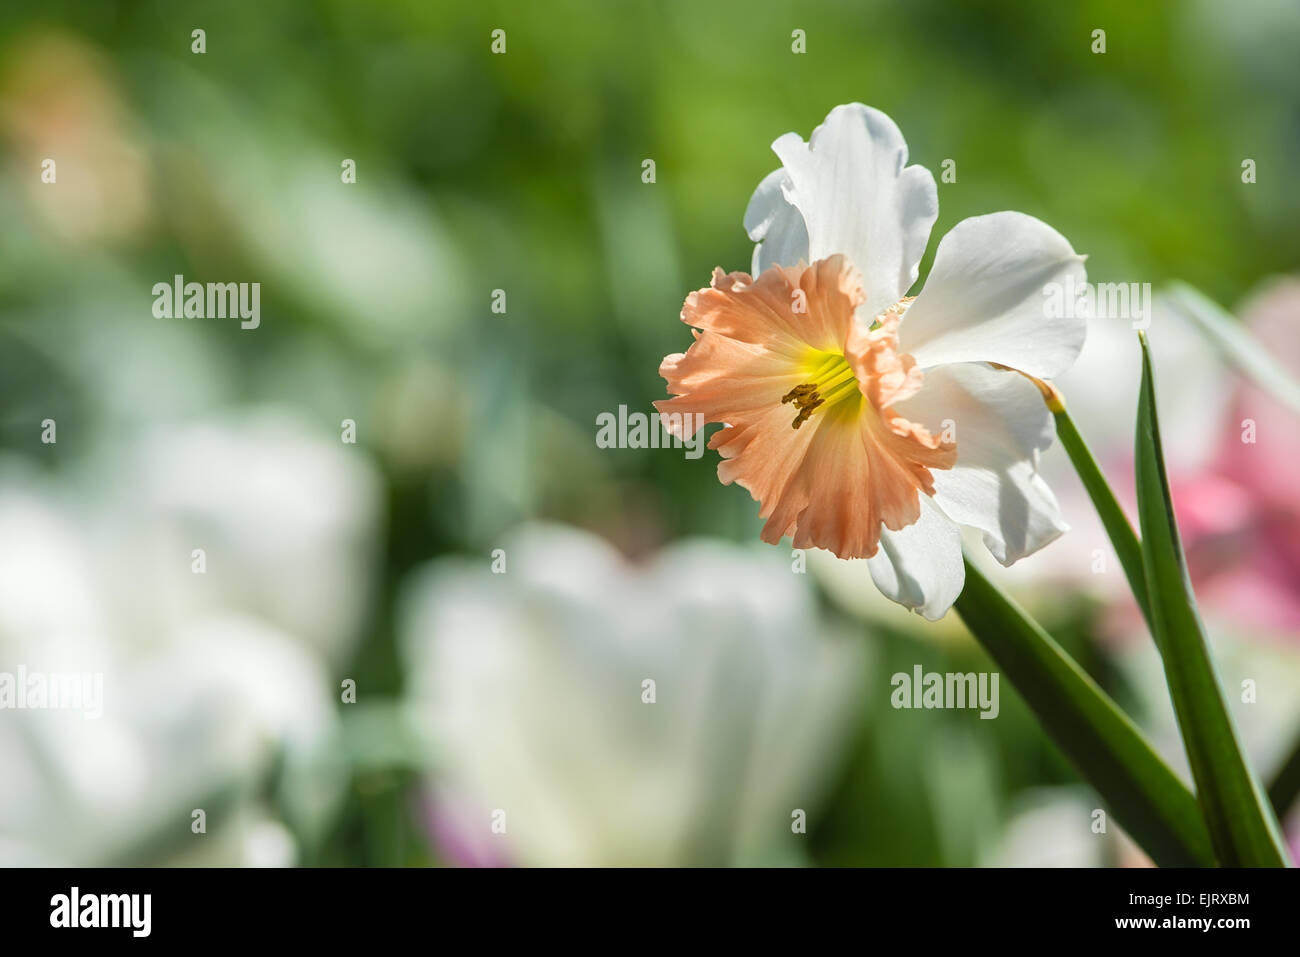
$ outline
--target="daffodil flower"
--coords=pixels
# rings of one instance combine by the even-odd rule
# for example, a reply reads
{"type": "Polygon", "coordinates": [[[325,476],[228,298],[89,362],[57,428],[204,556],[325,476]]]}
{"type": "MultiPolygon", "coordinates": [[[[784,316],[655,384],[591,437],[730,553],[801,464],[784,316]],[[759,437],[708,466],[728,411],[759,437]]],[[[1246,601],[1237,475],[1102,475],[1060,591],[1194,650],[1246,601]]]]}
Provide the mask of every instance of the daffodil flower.
{"type": "Polygon", "coordinates": [[[715,270],[711,286],[688,295],[680,318],[695,329],[695,341],[685,353],[666,356],[660,370],[673,397],[656,403],[667,427],[684,440],[706,421],[724,423],[708,444],[720,452],[719,479],[745,487],[761,505],[764,541],[775,544],[788,535],[796,548],[822,547],[842,558],[865,558],[875,584],[890,598],[934,620],[946,613],[965,583],[959,524],[978,528],[992,554],[1006,566],[1046,545],[1066,530],[1057,502],[1037,471],[1037,456],[1055,437],[1044,384],[1070,367],[1085,342],[1084,317],[1050,317],[1048,289],[1078,287],[1085,279],[1083,260],[1060,234],[1034,217],[1003,211],[961,221],[941,240],[924,289],[909,298],[937,211],[936,181],[926,168],[907,164],[908,148],[894,121],[878,110],[853,103],[835,108],[807,142],[790,132],[772,144],[783,165],[760,182],[745,214],[745,227],[756,244],[751,274],[715,270]]]}

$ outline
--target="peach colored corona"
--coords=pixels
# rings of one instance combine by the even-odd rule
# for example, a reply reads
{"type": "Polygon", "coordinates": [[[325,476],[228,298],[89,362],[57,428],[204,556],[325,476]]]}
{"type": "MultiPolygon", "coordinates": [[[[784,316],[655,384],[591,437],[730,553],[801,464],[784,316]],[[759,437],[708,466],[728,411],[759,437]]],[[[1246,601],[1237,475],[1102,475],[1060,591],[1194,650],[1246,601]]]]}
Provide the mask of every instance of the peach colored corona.
{"type": "Polygon", "coordinates": [[[743,486],[760,504],[764,541],[825,549],[844,559],[865,558],[872,577],[887,596],[934,619],[944,614],[964,584],[959,524],[979,528],[995,558],[1007,565],[1050,542],[1066,529],[1052,494],[1037,473],[1037,456],[1054,438],[1054,425],[1040,388],[1071,365],[1084,343],[1085,319],[1051,315],[1052,287],[1083,283],[1082,259],[1058,233],[1032,217],[1010,211],[964,220],[942,239],[924,289],[909,298],[938,208],[934,179],[923,167],[906,165],[907,148],[894,122],[881,112],[854,103],[834,109],[808,142],[788,133],[772,145],[783,165],[763,180],[750,203],[744,223],[756,245],[751,274],[715,270],[710,287],[688,295],[681,316],[696,337],[687,352],[666,357],[660,369],[672,398],[655,403],[667,427],[685,440],[696,422],[723,423],[708,444],[720,453],[719,480],[743,486]]]}

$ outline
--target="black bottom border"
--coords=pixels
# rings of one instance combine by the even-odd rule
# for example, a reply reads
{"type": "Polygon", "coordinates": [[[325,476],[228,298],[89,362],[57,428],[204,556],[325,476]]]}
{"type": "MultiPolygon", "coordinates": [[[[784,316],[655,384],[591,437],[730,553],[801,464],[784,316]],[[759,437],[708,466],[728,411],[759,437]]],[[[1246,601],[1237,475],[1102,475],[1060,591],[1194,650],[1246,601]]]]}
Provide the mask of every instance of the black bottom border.
{"type": "Polygon", "coordinates": [[[1295,871],[1223,870],[637,870],[460,870],[0,869],[0,907],[7,943],[74,937],[85,945],[101,940],[229,943],[286,941],[297,945],[367,943],[410,938],[457,944],[468,931],[487,944],[514,932],[535,938],[606,939],[609,931],[637,935],[688,932],[694,940],[714,933],[731,941],[751,935],[768,940],[783,933],[806,940],[843,928],[865,943],[875,935],[909,934],[927,945],[943,940],[1040,942],[1123,936],[1184,941],[1191,937],[1227,942],[1258,932],[1280,935],[1292,932],[1300,888],[1295,871]],[[128,925],[115,927],[70,926],[74,886],[81,918],[128,925]],[[144,899],[115,896],[148,894],[148,936],[141,935],[144,899]]]}

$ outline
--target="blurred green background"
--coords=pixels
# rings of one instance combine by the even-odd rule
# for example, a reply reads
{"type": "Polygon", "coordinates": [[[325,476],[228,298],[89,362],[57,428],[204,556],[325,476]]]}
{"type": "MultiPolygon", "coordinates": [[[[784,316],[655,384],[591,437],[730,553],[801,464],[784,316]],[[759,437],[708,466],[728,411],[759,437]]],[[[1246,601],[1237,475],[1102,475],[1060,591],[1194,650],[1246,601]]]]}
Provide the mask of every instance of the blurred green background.
{"type": "MultiPolygon", "coordinates": [[[[439,556],[468,555],[481,566],[512,530],[537,519],[585,528],[636,561],[687,535],[752,544],[760,524],[747,493],[715,481],[715,456],[595,448],[595,415],[664,396],[658,361],[690,341],[677,317],[686,292],[706,284],[713,266],[748,270],[751,248],[740,221],[753,187],[777,164],[769,143],[790,129],[806,137],[836,103],[865,101],[895,118],[916,161],[936,173],[953,158],[957,181],[939,184],[940,212],[921,277],[940,236],[965,216],[1013,208],[1046,220],[1086,254],[1092,281],[1188,281],[1233,306],[1270,275],[1294,270],[1299,249],[1300,9],[1288,2],[806,3],[79,2],[46,1],[0,12],[0,436],[8,475],[34,496],[56,490],[70,528],[84,528],[84,512],[121,517],[124,496],[140,510],[86,561],[88,578],[112,598],[88,619],[179,602],[173,580],[148,589],[99,574],[115,548],[174,513],[188,530],[225,527],[165,483],[148,485],[156,459],[124,452],[148,437],[273,410],[323,449],[302,468],[347,473],[336,500],[290,477],[276,510],[235,503],[235,522],[272,522],[308,502],[322,506],[285,535],[369,516],[266,560],[259,576],[293,576],[305,609],[285,610],[247,581],[200,602],[270,619],[311,652],[338,725],[318,744],[332,783],[294,783],[282,724],[252,734],[263,750],[210,779],[241,781],[232,802],[253,804],[271,863],[382,865],[482,862],[428,825],[431,790],[459,789],[402,703],[412,694],[411,659],[403,653],[403,596],[418,569],[439,556]],[[152,318],[150,287],[179,273],[194,281],[260,281],[262,325],[152,318]],[[310,607],[327,591],[338,639],[325,649],[310,607]],[[322,581],[313,562],[346,551],[347,563],[322,581]],[[58,159],[58,184],[40,182],[43,158],[58,159]],[[298,791],[332,795],[308,815],[298,791]],[[43,419],[58,421],[58,445],[41,443],[43,419]],[[357,705],[338,701],[342,680],[356,680],[357,705]],[[356,446],[338,441],[343,419],[357,423],[356,446]],[[342,160],[356,160],[356,184],[340,182],[342,160]],[[492,30],[506,31],[506,54],[490,52],[492,30]],[[792,53],[792,30],[806,30],[807,53],[792,53]],[[1240,182],[1245,158],[1256,161],[1257,183],[1240,182]],[[193,29],[206,31],[206,53],[191,53],[193,29]],[[642,160],[655,160],[655,183],[642,182],[642,160]],[[496,289],[508,297],[504,316],[490,309],[496,289]]],[[[1085,808],[1077,864],[1136,861],[1131,847],[1091,839],[1085,813],[1096,804],[1006,685],[997,722],[962,712],[894,712],[887,677],[897,670],[988,670],[953,619],[927,632],[905,617],[864,614],[808,575],[821,628],[845,631],[866,658],[840,749],[821,763],[825,787],[796,859],[814,864],[959,865],[1028,861],[1068,844],[1042,808],[1085,808]]],[[[1149,661],[1118,637],[1111,600],[1053,585],[1039,612],[1084,664],[1150,727],[1149,661]]],[[[206,862],[186,848],[192,780],[158,811],[120,819],[131,835],[95,860],[206,862]]],[[[75,847],[47,854],[45,838],[67,821],[33,816],[57,779],[29,773],[29,804],[0,805],[0,831],[24,850],[13,859],[92,861],[75,847]]],[[[11,667],[44,633],[17,614],[0,627],[0,670],[11,667]]],[[[503,853],[503,863],[642,862],[630,851],[552,857],[523,845],[503,853]]],[[[103,641],[165,645],[137,615],[104,628],[103,641]]],[[[1262,761],[1275,763],[1293,731],[1282,712],[1261,733],[1262,761]]],[[[1294,674],[1296,645],[1285,636],[1264,646],[1294,674]]],[[[37,764],[31,739],[3,750],[0,761],[37,764]]],[[[240,484],[243,465],[214,473],[199,459],[217,489],[240,484]]],[[[175,560],[185,573],[197,532],[179,540],[175,560]]],[[[28,541],[2,542],[24,569],[28,541]]],[[[736,862],[721,850],[688,863],[736,862]]],[[[239,849],[210,860],[248,863],[239,849]]]]}

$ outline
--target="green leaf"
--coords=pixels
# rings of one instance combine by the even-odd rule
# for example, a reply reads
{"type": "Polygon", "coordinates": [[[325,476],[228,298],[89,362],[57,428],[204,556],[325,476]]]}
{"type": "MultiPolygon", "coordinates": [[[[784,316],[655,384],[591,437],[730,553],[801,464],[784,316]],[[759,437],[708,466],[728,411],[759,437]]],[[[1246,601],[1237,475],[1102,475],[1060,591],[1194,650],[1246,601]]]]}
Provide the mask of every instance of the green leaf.
{"type": "Polygon", "coordinates": [[[1296,739],[1290,750],[1287,757],[1276,772],[1273,780],[1268,789],[1270,802],[1279,819],[1284,818],[1300,794],[1300,738],[1296,739]]]}
{"type": "Polygon", "coordinates": [[[964,622],[1036,715],[1046,732],[1111,808],[1114,817],[1160,866],[1212,866],[1215,862],[1209,836],[1194,797],[1116,704],[1044,630],[966,560],[966,583],[955,605],[964,622]]]}
{"type": "Polygon", "coordinates": [[[1132,526],[1099,468],[1091,452],[1069,416],[1064,405],[1059,403],[1051,407],[1056,421],[1057,436],[1085,487],[1110,539],[1135,599],[1150,627],[1150,613],[1140,544],[1132,526]]]}
{"type": "Polygon", "coordinates": [[[1247,330],[1240,322],[1214,302],[1186,283],[1174,282],[1167,286],[1162,297],[1169,308],[1186,318],[1215,348],[1222,356],[1242,373],[1296,413],[1300,414],[1300,385],[1247,330]]]}
{"type": "Polygon", "coordinates": [[[1217,857],[1226,866],[1287,866],[1284,838],[1261,785],[1243,756],[1209,652],[1204,630],[1197,611],[1176,524],[1163,458],[1154,394],[1154,381],[1146,335],[1140,334],[1143,374],[1139,399],[1136,442],[1136,475],[1143,558],[1154,635],[1163,659],[1168,686],[1203,813],[1217,857]]]}

